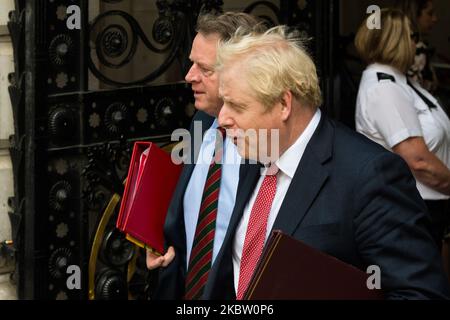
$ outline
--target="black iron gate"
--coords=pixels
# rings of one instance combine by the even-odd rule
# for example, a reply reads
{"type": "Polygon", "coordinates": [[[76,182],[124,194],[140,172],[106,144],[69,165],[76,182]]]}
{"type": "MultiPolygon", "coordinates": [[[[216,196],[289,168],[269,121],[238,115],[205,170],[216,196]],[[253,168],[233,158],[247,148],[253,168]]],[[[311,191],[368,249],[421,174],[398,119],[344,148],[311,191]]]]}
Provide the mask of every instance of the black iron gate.
{"type": "Polygon", "coordinates": [[[17,0],[8,24],[14,48],[15,72],[11,74],[9,90],[13,107],[15,134],[11,138],[11,154],[14,172],[15,196],[10,199],[12,229],[17,256],[16,276],[19,298],[26,299],[147,298],[149,283],[143,254],[114,230],[114,219],[122,191],[132,145],[135,140],[150,140],[163,144],[170,142],[170,134],[174,129],[187,126],[194,111],[190,89],[182,80],[189,66],[188,58],[197,15],[203,11],[241,10],[254,13],[272,24],[284,23],[294,26],[313,37],[311,51],[318,65],[325,97],[324,109],[332,110],[333,41],[336,30],[336,1],[289,1],[149,0],[145,1],[107,0],[17,0]],[[71,276],[77,275],[76,266],[81,270],[80,288],[71,276]],[[77,28],[76,13],[80,13],[80,28],[77,28]]]}

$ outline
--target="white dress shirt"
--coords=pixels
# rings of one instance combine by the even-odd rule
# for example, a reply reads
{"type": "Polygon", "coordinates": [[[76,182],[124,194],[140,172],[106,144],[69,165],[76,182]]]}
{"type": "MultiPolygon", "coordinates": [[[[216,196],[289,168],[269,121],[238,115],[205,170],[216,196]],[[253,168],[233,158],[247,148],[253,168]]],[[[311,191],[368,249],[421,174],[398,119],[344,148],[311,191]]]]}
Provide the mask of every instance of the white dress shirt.
{"type": "MultiPolygon", "coordinates": [[[[423,137],[428,149],[438,157],[446,166],[450,169],[450,121],[437,100],[413,80],[411,80],[412,85],[437,107],[431,110],[420,96],[408,85],[406,76],[390,66],[375,63],[369,66],[364,72],[360,84],[358,93],[355,118],[357,131],[390,150],[399,143],[411,137],[423,137]],[[395,82],[388,79],[379,81],[377,74],[381,72],[394,77],[395,82]]],[[[427,186],[416,180],[417,187],[423,199],[430,200],[437,200],[448,199],[449,197],[427,186]]]]}
{"type": "MultiPolygon", "coordinates": [[[[268,238],[284,199],[307,145],[316,129],[320,121],[321,115],[320,109],[317,110],[307,127],[297,139],[280,157],[275,163],[279,169],[277,176],[277,187],[276,192],[268,218],[266,234],[266,242],[268,238]]],[[[266,172],[268,168],[265,167],[253,193],[244,210],[243,216],[238,226],[234,239],[232,258],[233,258],[233,268],[235,291],[238,287],[240,265],[245,237],[250,216],[251,210],[252,209],[266,172]]]]}
{"type": "MultiPolygon", "coordinates": [[[[184,217],[186,237],[186,266],[188,269],[189,260],[192,248],[205,182],[214,151],[216,136],[216,130],[210,130],[218,127],[217,118],[204,135],[198,158],[185,192],[183,201],[184,217]]],[[[213,251],[212,261],[213,263],[222,245],[234,206],[239,178],[239,171],[241,159],[237,151],[236,147],[230,139],[225,139],[223,151],[223,156],[222,169],[215,234],[213,246],[213,251]]]]}

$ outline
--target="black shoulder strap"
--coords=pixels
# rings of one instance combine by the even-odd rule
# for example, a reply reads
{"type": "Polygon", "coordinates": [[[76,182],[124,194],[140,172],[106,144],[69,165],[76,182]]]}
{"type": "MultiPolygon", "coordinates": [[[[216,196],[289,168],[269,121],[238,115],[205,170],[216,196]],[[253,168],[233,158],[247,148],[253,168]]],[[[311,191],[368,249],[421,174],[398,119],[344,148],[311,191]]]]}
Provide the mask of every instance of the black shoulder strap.
{"type": "Polygon", "coordinates": [[[432,102],[418,90],[416,89],[408,79],[407,82],[407,83],[419,96],[424,102],[428,105],[429,109],[435,109],[438,107],[432,102]]]}
{"type": "Polygon", "coordinates": [[[378,81],[385,80],[389,80],[395,83],[396,81],[395,82],[395,77],[389,74],[380,72],[377,72],[377,75],[378,81]]]}

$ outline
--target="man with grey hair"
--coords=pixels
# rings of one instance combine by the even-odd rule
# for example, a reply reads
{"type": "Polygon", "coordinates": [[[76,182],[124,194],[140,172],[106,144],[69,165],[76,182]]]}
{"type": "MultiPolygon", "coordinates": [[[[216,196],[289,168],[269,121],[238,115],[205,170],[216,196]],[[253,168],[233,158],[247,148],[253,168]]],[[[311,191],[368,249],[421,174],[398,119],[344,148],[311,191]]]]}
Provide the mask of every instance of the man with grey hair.
{"type": "Polygon", "coordinates": [[[415,181],[404,161],[399,157],[367,139],[327,118],[320,110],[321,96],[315,65],[297,40],[288,34],[285,27],[274,27],[262,35],[235,36],[218,49],[219,94],[224,103],[218,116],[219,126],[226,128],[227,134],[235,143],[241,157],[260,161],[261,165],[248,165],[244,168],[245,182],[241,185],[225,240],[205,290],[205,296],[214,299],[242,299],[271,230],[280,230],[287,234],[364,271],[371,265],[377,265],[381,271],[381,286],[387,299],[404,299],[449,298],[448,282],[444,274],[439,254],[430,234],[430,225],[425,206],[416,188],[415,181]],[[279,157],[270,153],[262,160],[257,150],[273,150],[273,146],[263,145],[277,143],[279,157]],[[245,132],[250,129],[258,131],[256,140],[249,139],[245,132]],[[275,141],[269,136],[276,132],[280,139],[275,141]]]}
{"type": "MultiPolygon", "coordinates": [[[[229,39],[238,28],[243,32],[262,32],[265,28],[253,17],[245,13],[230,12],[217,16],[209,14],[199,16],[196,29],[197,33],[194,39],[190,55],[192,66],[186,76],[186,81],[191,84],[194,93],[196,113],[192,123],[199,121],[202,125],[202,144],[197,154],[193,151],[189,158],[190,162],[185,164],[171,202],[167,215],[164,230],[166,253],[162,256],[158,256],[147,250],[147,267],[151,269],[160,268],[154,299],[198,299],[202,298],[204,288],[208,280],[208,275],[223,241],[235,201],[239,177],[240,161],[224,165],[216,162],[217,154],[222,154],[224,159],[240,159],[233,144],[229,139],[225,139],[220,153],[215,146],[217,139],[222,140],[218,133],[217,116],[223,103],[218,95],[218,78],[215,70],[216,52],[219,41],[229,39]]],[[[192,125],[190,132],[193,140],[195,132],[192,125]]]]}

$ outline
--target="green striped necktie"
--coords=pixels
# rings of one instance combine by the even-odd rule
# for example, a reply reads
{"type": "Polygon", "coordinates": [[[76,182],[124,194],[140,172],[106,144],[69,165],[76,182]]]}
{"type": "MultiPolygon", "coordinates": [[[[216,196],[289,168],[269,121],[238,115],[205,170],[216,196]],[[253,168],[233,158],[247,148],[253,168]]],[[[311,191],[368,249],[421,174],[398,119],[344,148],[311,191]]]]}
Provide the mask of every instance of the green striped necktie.
{"type": "Polygon", "coordinates": [[[225,137],[225,129],[219,127],[216,131],[216,138],[214,154],[209,168],[207,177],[204,188],[192,249],[189,261],[186,283],[185,300],[191,300],[200,299],[207,281],[209,272],[211,268],[217,213],[221,179],[223,146],[225,137]]]}

